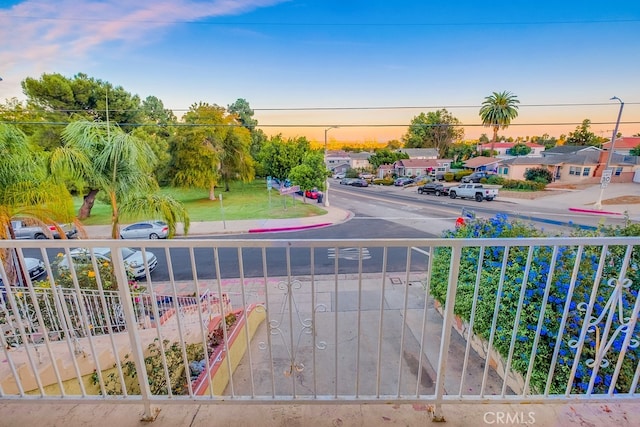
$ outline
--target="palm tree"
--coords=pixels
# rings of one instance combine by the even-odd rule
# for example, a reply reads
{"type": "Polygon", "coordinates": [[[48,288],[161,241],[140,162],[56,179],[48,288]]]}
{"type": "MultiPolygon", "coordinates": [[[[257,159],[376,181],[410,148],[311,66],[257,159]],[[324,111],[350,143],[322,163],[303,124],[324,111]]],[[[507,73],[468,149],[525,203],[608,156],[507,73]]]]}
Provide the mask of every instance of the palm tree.
{"type": "MultiPolygon", "coordinates": [[[[16,238],[10,221],[17,217],[25,219],[33,224],[42,226],[46,229],[52,224],[74,221],[72,197],[63,184],[54,181],[48,174],[46,166],[46,158],[34,151],[28,143],[26,135],[21,131],[10,125],[0,123],[0,155],[2,159],[0,163],[0,239],[16,238]]],[[[8,261],[13,258],[10,250],[0,251],[0,260],[4,265],[10,283],[16,283],[18,263],[8,261]]],[[[60,237],[65,238],[64,233],[60,231],[60,237]]]]}
{"type": "Polygon", "coordinates": [[[160,215],[168,223],[170,236],[175,235],[176,223],[180,218],[184,222],[185,233],[188,232],[189,221],[187,212],[179,203],[167,196],[157,195],[158,185],[152,174],[157,159],[147,143],[123,131],[116,125],[109,126],[101,122],[78,121],[68,124],[63,133],[64,145],[51,154],[51,169],[54,175],[61,177],[86,193],[78,215],[80,219],[88,217],[99,190],[106,192],[112,211],[112,238],[119,239],[120,208],[124,214],[149,215],[160,215]]]}
{"type": "Polygon", "coordinates": [[[515,95],[507,91],[501,92],[493,92],[492,95],[485,97],[479,113],[484,126],[493,128],[493,137],[491,143],[491,151],[494,152],[494,145],[497,140],[497,136],[499,128],[506,129],[512,121],[518,116],[518,105],[520,102],[515,95]]]}

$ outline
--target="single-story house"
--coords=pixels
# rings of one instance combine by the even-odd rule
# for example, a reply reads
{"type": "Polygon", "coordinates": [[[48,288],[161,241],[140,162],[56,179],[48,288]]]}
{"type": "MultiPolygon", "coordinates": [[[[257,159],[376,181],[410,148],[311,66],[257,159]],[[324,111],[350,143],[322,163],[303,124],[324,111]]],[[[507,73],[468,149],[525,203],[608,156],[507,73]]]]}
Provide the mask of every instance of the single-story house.
{"type": "MultiPolygon", "coordinates": [[[[518,144],[523,144],[532,149],[528,156],[541,156],[543,152],[546,148],[542,145],[530,142],[524,142],[520,143],[512,142],[494,142],[493,145],[493,150],[497,152],[497,156],[507,156],[511,155],[509,151],[513,147],[518,144]]],[[[478,146],[480,150],[492,150],[492,143],[486,143],[478,146]]]]}
{"type": "Polygon", "coordinates": [[[543,151],[542,154],[545,157],[556,155],[578,154],[582,154],[590,152],[598,152],[602,151],[600,148],[593,146],[562,145],[561,145],[543,151]]]}
{"type": "Polygon", "coordinates": [[[463,166],[474,171],[485,171],[496,172],[501,159],[493,157],[479,156],[477,157],[471,158],[463,162],[463,166]]]}
{"type": "Polygon", "coordinates": [[[394,166],[389,164],[379,166],[377,172],[377,178],[381,178],[390,177],[394,174],[394,166]]]}
{"type": "Polygon", "coordinates": [[[434,159],[438,159],[439,153],[436,148],[401,148],[396,150],[396,152],[404,153],[408,155],[410,159],[421,160],[434,159]]]}
{"type": "Polygon", "coordinates": [[[396,176],[410,176],[429,175],[434,176],[448,172],[453,159],[401,159],[394,162],[393,166],[394,172],[396,176]]]}
{"type": "MultiPolygon", "coordinates": [[[[640,146],[640,137],[621,137],[615,139],[613,146],[613,152],[619,154],[625,155],[629,155],[631,150],[636,147],[640,146]]],[[[610,141],[603,144],[602,149],[610,152],[611,143],[610,141]]]]}

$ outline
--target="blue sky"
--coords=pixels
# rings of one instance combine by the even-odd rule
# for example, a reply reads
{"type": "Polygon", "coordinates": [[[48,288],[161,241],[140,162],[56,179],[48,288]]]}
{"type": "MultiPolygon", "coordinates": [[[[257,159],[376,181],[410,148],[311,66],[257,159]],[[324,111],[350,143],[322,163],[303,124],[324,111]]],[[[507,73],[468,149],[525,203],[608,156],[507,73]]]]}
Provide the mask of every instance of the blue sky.
{"type": "Polygon", "coordinates": [[[330,138],[353,141],[399,139],[415,115],[445,107],[464,124],[467,139],[490,131],[479,126],[478,109],[485,96],[508,89],[521,100],[520,115],[503,134],[517,136],[570,133],[585,117],[592,120],[595,133],[610,137],[620,104],[609,100],[614,95],[626,102],[620,129],[627,136],[640,132],[640,2],[626,0],[598,1],[478,1],[274,0],[55,0],[0,1],[0,101],[13,97],[24,99],[19,83],[25,78],[56,72],[70,77],[79,72],[113,83],[143,97],[155,95],[178,114],[201,101],[225,106],[244,97],[256,111],[255,116],[268,134],[302,135],[321,141],[328,126],[341,126],[330,131],[330,138]]]}

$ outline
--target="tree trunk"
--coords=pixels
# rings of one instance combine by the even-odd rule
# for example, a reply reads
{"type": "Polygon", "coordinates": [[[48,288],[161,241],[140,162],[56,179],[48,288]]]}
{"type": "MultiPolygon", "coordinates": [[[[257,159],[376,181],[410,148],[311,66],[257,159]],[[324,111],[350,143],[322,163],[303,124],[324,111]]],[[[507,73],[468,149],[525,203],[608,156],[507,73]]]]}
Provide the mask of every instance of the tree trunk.
{"type": "Polygon", "coordinates": [[[230,190],[229,184],[228,180],[225,180],[225,192],[229,192],[230,190]]]}
{"type": "Polygon", "coordinates": [[[115,240],[119,239],[119,213],[117,203],[116,195],[114,191],[111,191],[109,195],[111,203],[112,209],[112,238],[115,240]]]}
{"type": "Polygon", "coordinates": [[[78,214],[78,219],[82,220],[90,217],[91,211],[94,205],[97,194],[99,190],[97,189],[91,189],[88,194],[84,196],[83,203],[80,208],[78,214]]]}
{"type": "Polygon", "coordinates": [[[215,184],[211,184],[209,191],[209,200],[214,200],[216,199],[215,194],[215,184]]]}
{"type": "Polygon", "coordinates": [[[495,143],[497,140],[499,126],[494,126],[493,131],[493,136],[491,144],[491,151],[489,155],[489,157],[492,157],[493,155],[495,143]]]}

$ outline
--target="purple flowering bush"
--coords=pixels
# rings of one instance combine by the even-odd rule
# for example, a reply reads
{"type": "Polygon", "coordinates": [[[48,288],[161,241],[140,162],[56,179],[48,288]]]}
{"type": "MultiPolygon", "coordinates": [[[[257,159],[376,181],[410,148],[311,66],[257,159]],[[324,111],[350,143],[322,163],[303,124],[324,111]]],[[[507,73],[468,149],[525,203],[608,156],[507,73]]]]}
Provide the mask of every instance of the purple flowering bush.
{"type": "MultiPolygon", "coordinates": [[[[474,333],[489,341],[495,318],[495,334],[492,347],[507,360],[513,346],[511,368],[526,377],[532,360],[530,386],[533,393],[607,393],[610,389],[615,393],[639,392],[640,388],[633,383],[640,355],[639,343],[640,321],[635,327],[623,358],[619,358],[628,330],[622,326],[616,334],[616,328],[632,314],[640,285],[640,246],[633,247],[619,296],[610,302],[625,256],[626,246],[584,246],[545,246],[521,247],[488,246],[463,248],[454,312],[463,319],[469,321],[475,299],[474,333]],[[599,348],[604,355],[594,376],[594,362],[599,348]],[[481,251],[480,283],[476,299],[474,292],[481,251]],[[587,307],[591,307],[592,326],[585,325],[587,307]],[[613,376],[618,362],[622,366],[617,379],[613,376]],[[602,277],[596,277],[602,254],[602,277]],[[579,344],[581,334],[585,334],[583,344],[579,344]],[[606,323],[610,316],[610,328],[606,323]]],[[[475,220],[457,229],[445,233],[446,238],[479,238],[546,237],[541,230],[517,221],[509,221],[505,214],[486,220],[475,220]]],[[[451,249],[442,247],[435,250],[431,278],[431,293],[436,300],[444,305],[446,297],[451,249]]],[[[640,236],[639,224],[629,225],[625,227],[605,228],[590,232],[575,230],[574,236],[640,236]]]]}

